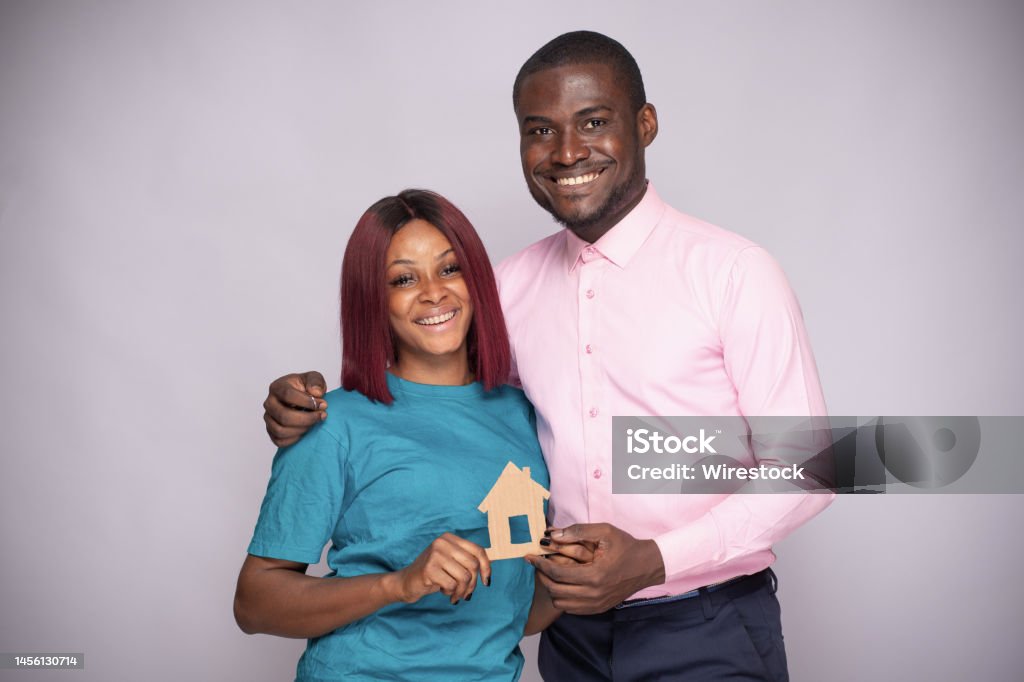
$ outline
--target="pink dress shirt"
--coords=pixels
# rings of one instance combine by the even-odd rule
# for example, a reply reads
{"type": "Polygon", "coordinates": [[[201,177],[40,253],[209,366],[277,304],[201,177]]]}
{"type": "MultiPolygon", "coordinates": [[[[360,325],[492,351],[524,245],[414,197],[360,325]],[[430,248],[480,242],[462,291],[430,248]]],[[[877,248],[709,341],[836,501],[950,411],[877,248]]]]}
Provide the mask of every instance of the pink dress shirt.
{"type": "Polygon", "coordinates": [[[557,528],[577,523],[609,522],[638,538],[654,538],[665,562],[666,583],[639,591],[633,598],[673,595],[762,570],[774,562],[773,544],[829,505],[832,494],[612,495],[612,415],[694,416],[825,415],[825,404],[799,306],[779,265],[765,251],[745,238],[680,213],[663,203],[650,183],[641,202],[617,225],[592,245],[565,229],[506,259],[498,268],[499,286],[519,382],[536,409],[538,436],[551,474],[551,521],[557,528]]]}

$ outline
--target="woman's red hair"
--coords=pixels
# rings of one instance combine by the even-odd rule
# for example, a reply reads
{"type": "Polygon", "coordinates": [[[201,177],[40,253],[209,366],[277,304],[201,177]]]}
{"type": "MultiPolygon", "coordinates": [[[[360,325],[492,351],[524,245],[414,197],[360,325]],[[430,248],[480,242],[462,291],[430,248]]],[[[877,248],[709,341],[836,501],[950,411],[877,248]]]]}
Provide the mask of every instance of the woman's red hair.
{"type": "Polygon", "coordinates": [[[493,270],[482,242],[465,215],[444,197],[426,190],[408,189],[395,196],[385,197],[371,206],[359,220],[347,244],[342,266],[341,283],[342,384],[344,390],[357,390],[375,401],[391,405],[393,398],[387,386],[386,367],[396,361],[395,344],[389,320],[385,270],[385,256],[393,235],[411,220],[420,219],[437,228],[452,245],[473,306],[473,317],[467,337],[469,365],[488,391],[506,382],[510,372],[511,354],[493,270]]]}

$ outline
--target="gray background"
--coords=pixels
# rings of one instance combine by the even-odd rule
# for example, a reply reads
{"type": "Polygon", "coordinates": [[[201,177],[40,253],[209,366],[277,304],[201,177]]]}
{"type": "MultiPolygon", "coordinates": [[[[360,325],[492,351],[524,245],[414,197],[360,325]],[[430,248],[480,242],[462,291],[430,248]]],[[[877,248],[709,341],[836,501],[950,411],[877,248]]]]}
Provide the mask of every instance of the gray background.
{"type": "MultiPolygon", "coordinates": [[[[636,54],[660,117],[661,133],[648,153],[649,175],[670,204],[761,242],[780,260],[800,296],[832,413],[841,414],[1024,414],[1020,256],[1024,179],[1024,9],[1019,2],[808,2],[488,3],[4,2],[0,7],[0,298],[3,314],[0,651],[85,651],[85,672],[0,672],[2,680],[289,680],[303,642],[240,634],[232,620],[230,599],[274,454],[259,417],[267,383],[284,372],[317,367],[333,379],[339,370],[336,287],[341,254],[352,224],[372,200],[407,186],[428,186],[453,198],[480,229],[495,261],[555,229],[523,188],[509,91],[516,70],[535,48],[565,29],[590,28],[611,34],[636,54]]],[[[845,498],[777,548],[787,644],[794,680],[1013,680],[1022,672],[1020,496],[845,498]]],[[[535,638],[526,642],[532,681],[535,638]]]]}

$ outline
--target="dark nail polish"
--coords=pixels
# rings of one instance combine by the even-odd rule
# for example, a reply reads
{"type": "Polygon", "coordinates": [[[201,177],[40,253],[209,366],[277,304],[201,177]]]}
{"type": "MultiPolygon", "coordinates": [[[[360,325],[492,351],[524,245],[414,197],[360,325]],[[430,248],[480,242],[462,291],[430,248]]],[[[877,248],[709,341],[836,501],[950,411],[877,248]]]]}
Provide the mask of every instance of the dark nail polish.
{"type": "Polygon", "coordinates": [[[488,588],[491,584],[491,579],[489,576],[485,582],[485,584],[488,588]]]}
{"type": "Polygon", "coordinates": [[[551,531],[549,530],[545,530],[543,533],[543,535],[547,538],[549,538],[551,535],[551,531]]]}
{"type": "Polygon", "coordinates": [[[544,538],[539,541],[539,544],[546,547],[551,545],[551,541],[548,539],[544,538]]]}
{"type": "Polygon", "coordinates": [[[471,593],[465,597],[465,601],[470,602],[473,596],[473,593],[471,593]]]}
{"type": "Polygon", "coordinates": [[[454,605],[456,605],[460,603],[460,600],[456,600],[453,604],[454,605]]]}

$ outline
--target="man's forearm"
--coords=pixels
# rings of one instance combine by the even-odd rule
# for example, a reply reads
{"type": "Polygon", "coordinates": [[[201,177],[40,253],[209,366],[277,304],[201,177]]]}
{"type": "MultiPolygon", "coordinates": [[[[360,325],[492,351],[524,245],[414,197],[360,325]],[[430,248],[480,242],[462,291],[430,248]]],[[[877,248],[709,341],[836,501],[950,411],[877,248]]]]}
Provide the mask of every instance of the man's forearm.
{"type": "Polygon", "coordinates": [[[683,527],[662,534],[655,539],[662,552],[667,580],[672,580],[691,575],[707,574],[743,556],[767,550],[822,511],[830,504],[835,495],[831,492],[811,493],[806,492],[783,494],[735,494],[728,497],[701,517],[683,527]]]}

